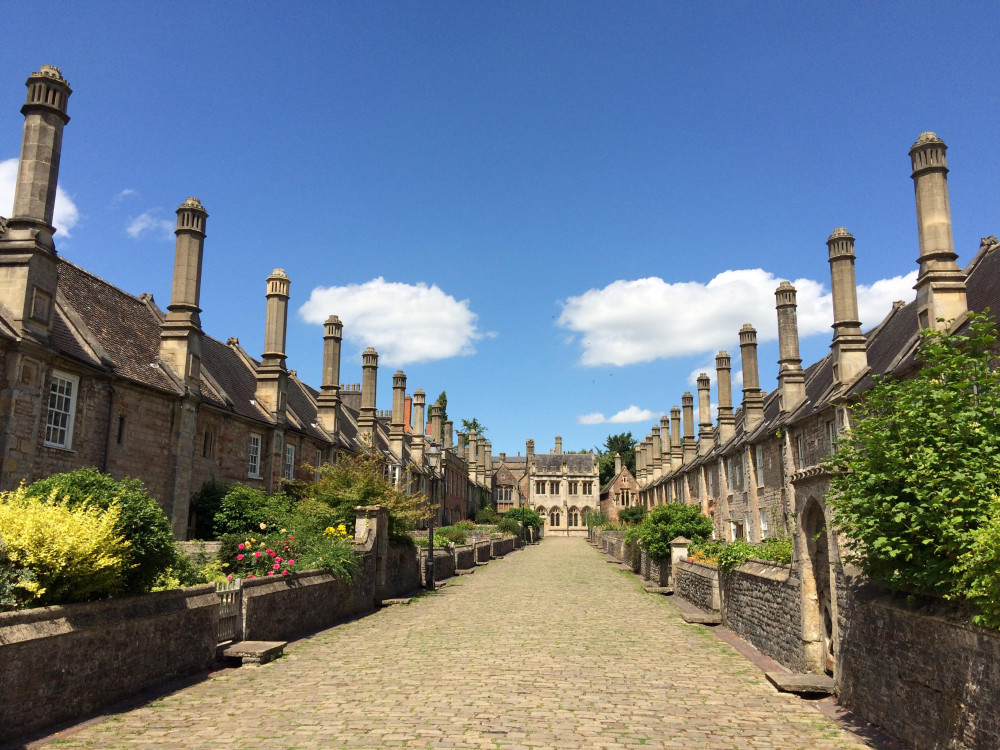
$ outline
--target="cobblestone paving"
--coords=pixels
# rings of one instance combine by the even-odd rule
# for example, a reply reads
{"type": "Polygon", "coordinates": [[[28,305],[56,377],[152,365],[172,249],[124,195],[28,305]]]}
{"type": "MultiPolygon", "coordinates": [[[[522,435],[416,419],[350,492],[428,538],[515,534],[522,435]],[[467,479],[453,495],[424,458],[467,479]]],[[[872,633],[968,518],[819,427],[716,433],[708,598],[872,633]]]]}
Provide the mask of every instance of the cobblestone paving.
{"type": "Polygon", "coordinates": [[[644,593],[636,578],[613,567],[583,539],[550,539],[451,582],[442,590],[290,645],[284,658],[263,667],[227,671],[147,705],[54,740],[48,747],[219,748],[453,747],[458,748],[844,748],[865,746],[796,697],[776,693],[759,671],[701,627],[685,624],[667,598],[644,593]]]}

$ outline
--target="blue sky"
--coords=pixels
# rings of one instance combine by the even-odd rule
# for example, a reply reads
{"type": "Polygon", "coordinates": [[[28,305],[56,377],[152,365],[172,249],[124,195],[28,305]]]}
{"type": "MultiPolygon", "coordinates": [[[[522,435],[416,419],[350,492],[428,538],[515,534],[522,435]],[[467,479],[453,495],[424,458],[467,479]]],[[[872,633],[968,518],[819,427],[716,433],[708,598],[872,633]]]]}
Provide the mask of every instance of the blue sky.
{"type": "Polygon", "coordinates": [[[760,364],[763,388],[772,389],[777,374],[773,291],[782,278],[798,285],[804,361],[824,356],[830,342],[826,237],[839,225],[855,234],[864,327],[875,325],[895,298],[911,299],[918,239],[907,151],[921,131],[934,130],[947,142],[956,248],[964,265],[985,235],[1000,234],[997,40],[1000,10],[995,3],[466,3],[32,3],[15,0],[4,4],[6,34],[0,53],[0,205],[21,143],[23,80],[42,64],[59,65],[72,87],[61,172],[63,230],[56,239],[63,256],[135,294],[151,291],[162,308],[170,299],[173,210],[189,195],[200,197],[209,212],[202,292],[203,326],[215,338],[235,336],[256,357],[263,349],[265,278],[274,267],[284,267],[293,282],[287,364],[319,386],[323,327],[314,321],[334,312],[346,321],[342,381],[360,381],[360,350],[372,344],[381,352],[378,406],[390,408],[392,371],[404,369],[410,390],[447,391],[451,418],[478,417],[497,451],[523,452],[525,437],[547,451],[557,433],[571,450],[599,446],[609,433],[629,430],[640,439],[724,347],[738,360],[738,327],[749,321],[761,331],[760,364]],[[636,422],[600,422],[632,407],[636,422]]]}

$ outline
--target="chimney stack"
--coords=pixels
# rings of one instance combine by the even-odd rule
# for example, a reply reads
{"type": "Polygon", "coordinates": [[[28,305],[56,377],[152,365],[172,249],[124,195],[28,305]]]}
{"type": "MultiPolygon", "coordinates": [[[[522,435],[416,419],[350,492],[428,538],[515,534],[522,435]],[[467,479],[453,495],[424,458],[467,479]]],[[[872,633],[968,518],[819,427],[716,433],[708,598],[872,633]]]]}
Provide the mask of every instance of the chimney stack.
{"type": "Polygon", "coordinates": [[[671,471],[671,450],[670,421],[668,415],[662,415],[660,419],[661,451],[661,475],[666,477],[671,471]]]}
{"type": "Polygon", "coordinates": [[[493,484],[493,475],[492,448],[491,442],[484,439],[483,462],[483,468],[484,484],[492,490],[493,484]]]}
{"type": "Polygon", "coordinates": [[[555,454],[562,454],[562,438],[558,434],[555,438],[555,454]]]}
{"type": "Polygon", "coordinates": [[[741,328],[739,333],[741,352],[741,360],[744,383],[743,392],[744,428],[744,434],[749,435],[763,420],[763,397],[759,384],[756,330],[748,323],[741,328]]]}
{"type": "Polygon", "coordinates": [[[476,482],[478,479],[477,475],[478,451],[479,446],[477,433],[474,429],[470,429],[468,435],[466,446],[467,446],[467,464],[468,474],[471,481],[476,482]]]}
{"type": "Polygon", "coordinates": [[[621,473],[622,467],[622,461],[620,453],[616,452],[615,455],[615,478],[621,473]]]}
{"type": "Polygon", "coordinates": [[[681,409],[674,405],[671,409],[671,470],[675,471],[681,467],[683,463],[683,449],[681,437],[681,409]]]}
{"type": "Polygon", "coordinates": [[[435,402],[429,407],[431,420],[431,442],[443,444],[444,437],[442,432],[443,428],[441,416],[441,405],[435,402]]]}
{"type": "Polygon", "coordinates": [[[698,451],[699,455],[706,455],[714,448],[714,433],[711,418],[710,395],[710,379],[706,373],[701,373],[697,379],[697,383],[699,406],[699,422],[698,451]]]}
{"type": "Polygon", "coordinates": [[[693,408],[693,395],[689,392],[685,392],[682,397],[683,421],[684,438],[683,439],[683,463],[687,464],[694,460],[697,454],[697,447],[695,443],[695,438],[693,408]]]}
{"type": "Polygon", "coordinates": [[[797,324],[797,304],[795,286],[783,280],[775,291],[779,342],[779,408],[781,412],[792,412],[805,400],[805,375],[801,365],[797,324]]]}
{"type": "Polygon", "coordinates": [[[855,269],[854,238],[844,227],[837,227],[827,241],[829,252],[834,318],[834,337],[831,345],[832,355],[833,382],[835,386],[842,387],[851,382],[868,367],[866,348],[867,342],[861,331],[858,310],[855,269]]]}
{"type": "Polygon", "coordinates": [[[393,394],[389,433],[390,447],[392,453],[404,466],[406,462],[405,447],[405,395],[407,378],[403,371],[397,370],[393,377],[393,394]]]}
{"type": "Polygon", "coordinates": [[[200,321],[200,290],[206,219],[208,215],[197,198],[190,197],[176,210],[177,218],[174,267],[171,304],[161,326],[160,357],[184,383],[187,392],[198,393],[200,389],[200,376],[202,332],[200,321]]]}
{"type": "Polygon", "coordinates": [[[317,398],[317,416],[320,426],[336,440],[338,429],[338,409],[340,405],[340,362],[343,325],[338,316],[330,315],[324,325],[324,339],[323,362],[321,391],[317,398]]]}
{"type": "Polygon", "coordinates": [[[919,246],[919,272],[916,286],[918,322],[921,328],[934,328],[947,330],[949,322],[967,313],[966,282],[964,273],[957,264],[954,247],[947,178],[946,145],[934,132],[925,132],[920,135],[909,151],[915,191],[919,246]]]}
{"type": "Polygon", "coordinates": [[[453,424],[453,420],[447,420],[444,423],[443,444],[444,450],[452,450],[454,445],[453,424]]]}
{"type": "Polygon", "coordinates": [[[43,342],[48,340],[57,290],[58,274],[52,224],[60,160],[63,129],[69,118],[66,114],[67,101],[72,91],[58,68],[45,65],[27,78],[27,100],[20,112],[24,115],[24,126],[12,214],[4,231],[0,226],[0,302],[9,311],[18,332],[43,342]]]}
{"type": "Polygon", "coordinates": [[[660,427],[658,423],[652,426],[651,433],[650,458],[650,462],[652,477],[654,481],[662,476],[661,441],[660,427]]]}
{"type": "Polygon", "coordinates": [[[412,400],[412,404],[413,424],[411,430],[411,451],[414,460],[419,467],[423,462],[425,443],[425,414],[426,394],[422,389],[418,389],[413,393],[412,400]]]}
{"type": "Polygon", "coordinates": [[[731,359],[727,352],[723,350],[718,353],[716,357],[717,383],[719,403],[718,410],[718,434],[720,446],[726,443],[735,435],[735,418],[732,405],[731,374],[731,359]]]}
{"type": "Polygon", "coordinates": [[[287,325],[287,311],[290,287],[290,281],[283,269],[276,269],[267,277],[265,340],[265,348],[257,374],[256,398],[260,405],[280,423],[286,421],[287,371],[285,365],[285,348],[287,325]]]}
{"type": "Polygon", "coordinates": [[[367,347],[362,354],[362,374],[361,403],[358,419],[358,436],[365,435],[370,437],[372,446],[376,448],[376,401],[378,354],[373,347],[367,347]]]}

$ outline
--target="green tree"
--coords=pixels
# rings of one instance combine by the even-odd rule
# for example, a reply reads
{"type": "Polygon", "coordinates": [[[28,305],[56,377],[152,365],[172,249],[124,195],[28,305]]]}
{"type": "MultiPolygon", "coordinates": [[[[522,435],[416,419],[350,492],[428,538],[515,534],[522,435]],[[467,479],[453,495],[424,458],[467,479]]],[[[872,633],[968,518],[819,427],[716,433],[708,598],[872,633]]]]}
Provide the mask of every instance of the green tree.
{"type": "Polygon", "coordinates": [[[470,420],[466,419],[462,419],[462,424],[467,434],[474,430],[479,437],[484,434],[487,428],[479,422],[477,418],[474,417],[470,420]]]}
{"type": "Polygon", "coordinates": [[[627,539],[636,539],[643,548],[647,550],[654,560],[660,560],[670,556],[670,542],[677,537],[684,537],[697,544],[709,538],[713,530],[713,524],[710,518],[702,514],[698,506],[685,504],[670,503],[650,508],[641,524],[628,533],[627,539]]]}
{"type": "Polygon", "coordinates": [[[614,478],[615,458],[616,453],[620,455],[623,467],[628,468],[631,473],[635,474],[635,450],[637,442],[632,436],[631,431],[614,435],[609,435],[605,441],[602,449],[597,449],[599,460],[600,482],[602,487],[614,478]]]}
{"type": "Polygon", "coordinates": [[[989,520],[991,500],[1000,493],[1000,373],[996,371],[993,350],[998,337],[993,323],[986,315],[972,314],[968,326],[958,335],[932,330],[923,332],[918,352],[919,369],[910,378],[880,377],[853,411],[854,426],[830,462],[833,473],[829,495],[837,529],[846,535],[846,559],[859,566],[864,573],[896,589],[950,596],[962,596],[962,572],[976,567],[970,558],[978,530],[989,520]]]}
{"type": "Polygon", "coordinates": [[[448,418],[447,413],[447,405],[448,401],[446,391],[443,390],[437,398],[435,402],[440,408],[441,433],[436,438],[443,443],[444,439],[445,422],[448,418]]]}

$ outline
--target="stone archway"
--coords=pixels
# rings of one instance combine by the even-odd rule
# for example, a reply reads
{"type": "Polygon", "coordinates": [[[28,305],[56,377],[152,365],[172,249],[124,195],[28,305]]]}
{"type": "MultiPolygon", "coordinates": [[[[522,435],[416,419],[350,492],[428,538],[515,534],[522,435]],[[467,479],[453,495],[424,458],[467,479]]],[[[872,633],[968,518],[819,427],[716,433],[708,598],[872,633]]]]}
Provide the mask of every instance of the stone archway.
{"type": "Polygon", "coordinates": [[[835,666],[834,612],[832,597],[829,532],[823,507],[815,498],[810,497],[806,504],[802,518],[802,527],[806,553],[802,571],[803,621],[803,635],[806,642],[806,657],[813,667],[820,672],[833,673],[835,666]]]}

